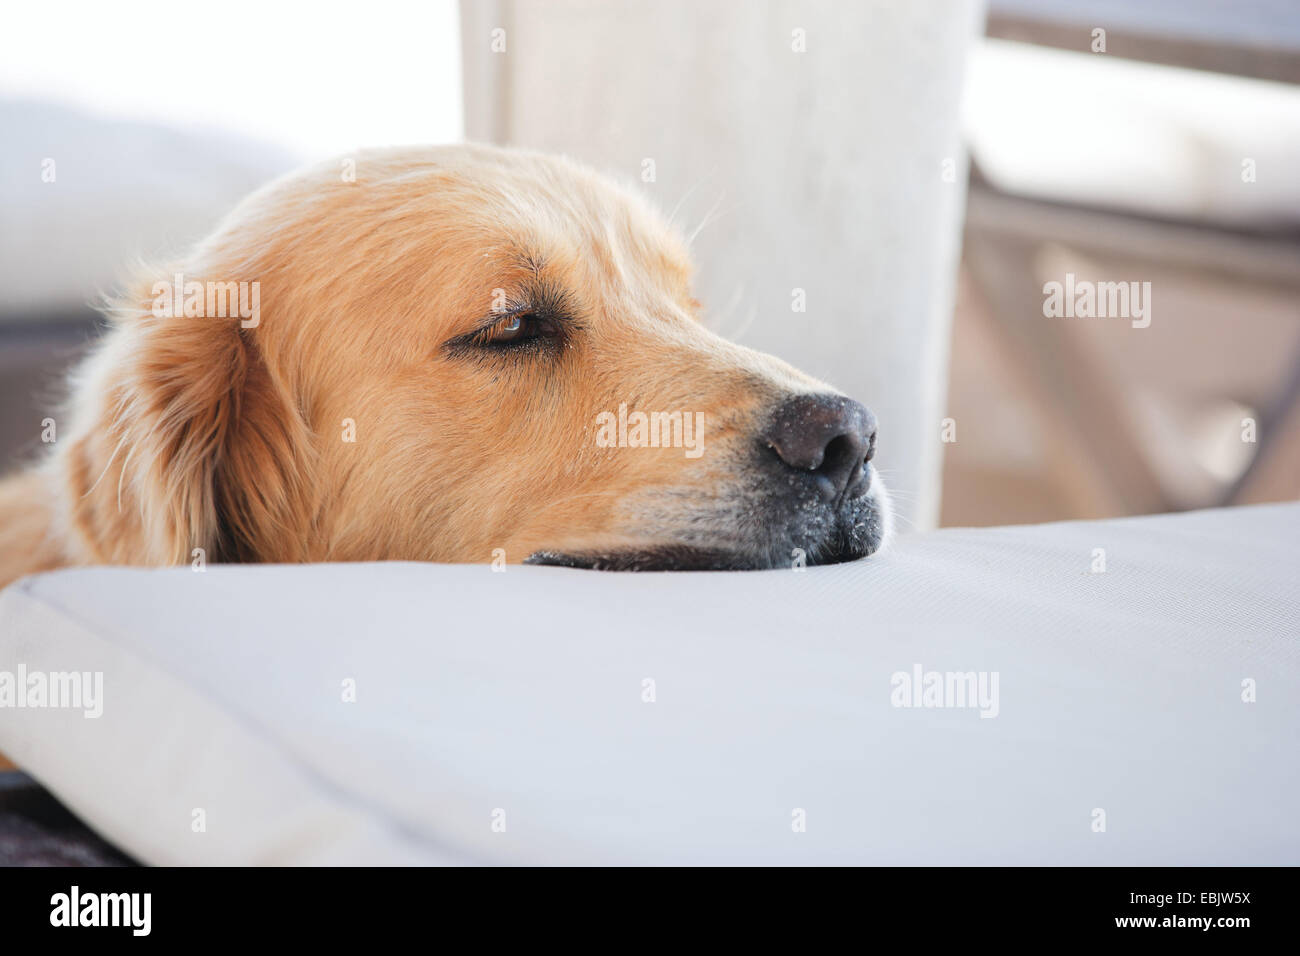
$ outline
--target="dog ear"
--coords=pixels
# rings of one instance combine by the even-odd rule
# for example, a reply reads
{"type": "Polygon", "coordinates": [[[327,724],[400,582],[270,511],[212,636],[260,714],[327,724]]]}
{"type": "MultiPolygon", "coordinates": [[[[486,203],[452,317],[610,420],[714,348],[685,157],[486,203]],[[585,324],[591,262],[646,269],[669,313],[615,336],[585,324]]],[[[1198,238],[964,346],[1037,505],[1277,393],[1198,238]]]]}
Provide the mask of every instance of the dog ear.
{"type": "Polygon", "coordinates": [[[310,434],[284,384],[264,360],[251,329],[242,328],[238,319],[155,315],[143,288],[109,305],[113,329],[73,382],[72,437],[62,462],[69,491],[70,530],[91,562],[161,565],[189,563],[199,548],[208,561],[299,561],[305,559],[311,512],[309,480],[310,434]]]}

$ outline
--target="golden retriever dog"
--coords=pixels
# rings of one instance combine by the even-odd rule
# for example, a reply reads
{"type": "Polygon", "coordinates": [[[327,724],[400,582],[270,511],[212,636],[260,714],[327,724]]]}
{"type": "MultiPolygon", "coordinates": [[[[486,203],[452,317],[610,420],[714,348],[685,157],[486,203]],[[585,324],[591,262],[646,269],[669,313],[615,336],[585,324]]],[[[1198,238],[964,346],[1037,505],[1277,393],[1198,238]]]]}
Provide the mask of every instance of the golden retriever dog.
{"type": "Polygon", "coordinates": [[[112,327],[73,378],[70,402],[45,461],[0,483],[0,586],[29,572],[77,565],[351,561],[522,562],[604,569],[754,569],[849,561],[879,549],[890,525],[887,497],[873,465],[876,423],[867,408],[775,358],[727,342],[703,327],[685,243],[642,199],[572,162],[520,150],[457,146],[369,151],[283,178],[247,198],[183,261],[142,275],[106,308],[112,327]]]}

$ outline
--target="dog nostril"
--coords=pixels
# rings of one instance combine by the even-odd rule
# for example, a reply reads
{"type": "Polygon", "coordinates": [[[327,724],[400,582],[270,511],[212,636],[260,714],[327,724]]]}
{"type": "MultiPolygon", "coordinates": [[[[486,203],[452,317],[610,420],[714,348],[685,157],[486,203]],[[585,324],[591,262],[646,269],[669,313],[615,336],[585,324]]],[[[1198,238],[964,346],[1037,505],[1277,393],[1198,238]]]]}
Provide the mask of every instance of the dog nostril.
{"type": "Polygon", "coordinates": [[[862,446],[857,436],[841,435],[833,439],[826,447],[821,465],[815,470],[820,477],[819,484],[823,485],[824,497],[833,501],[846,491],[862,474],[864,461],[862,446]]]}
{"type": "Polygon", "coordinates": [[[852,467],[862,456],[861,445],[848,436],[842,435],[833,439],[826,447],[821,464],[816,470],[826,472],[835,471],[845,466],[852,467]]]}
{"type": "Polygon", "coordinates": [[[835,501],[851,491],[861,493],[868,463],[873,455],[876,428],[874,416],[860,403],[839,395],[800,395],[788,400],[776,410],[763,436],[764,440],[788,467],[812,476],[815,486],[826,501],[835,501]]]}

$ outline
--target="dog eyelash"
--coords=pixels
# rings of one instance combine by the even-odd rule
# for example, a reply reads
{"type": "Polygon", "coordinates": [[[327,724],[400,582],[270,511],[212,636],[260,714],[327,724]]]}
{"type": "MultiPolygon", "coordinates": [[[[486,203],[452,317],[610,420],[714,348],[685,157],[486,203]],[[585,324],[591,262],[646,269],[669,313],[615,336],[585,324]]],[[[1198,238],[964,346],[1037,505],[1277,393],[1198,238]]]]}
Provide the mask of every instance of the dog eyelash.
{"type": "Polygon", "coordinates": [[[493,317],[492,321],[471,332],[447,342],[444,348],[452,355],[482,355],[486,353],[518,353],[552,351],[563,345],[569,331],[565,324],[537,310],[520,310],[493,317]]]}

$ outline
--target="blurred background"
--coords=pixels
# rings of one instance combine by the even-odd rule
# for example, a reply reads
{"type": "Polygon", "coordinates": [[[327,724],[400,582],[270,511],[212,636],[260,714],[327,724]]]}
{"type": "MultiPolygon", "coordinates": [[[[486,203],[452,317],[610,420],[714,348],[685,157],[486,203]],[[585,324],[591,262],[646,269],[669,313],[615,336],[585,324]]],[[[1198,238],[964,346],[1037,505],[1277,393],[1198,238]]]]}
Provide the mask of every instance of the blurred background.
{"type": "Polygon", "coordinates": [[[1300,497],[1300,5],[1286,0],[1032,0],[918,0],[902,3],[520,0],[377,2],[334,15],[237,0],[216,5],[47,3],[9,9],[0,67],[0,461],[7,467],[39,451],[42,419],[55,414],[62,375],[96,334],[94,303],[134,260],[170,257],[204,234],[247,191],[300,164],[383,144],[485,140],[563,151],[641,189],[694,236],[701,296],[719,333],[783,357],[866,401],[882,418],[881,465],[897,494],[905,528],[1019,523],[1157,512],[1300,497]],[[1150,282],[1149,326],[1120,317],[1045,316],[1046,283],[1150,282]]]}

